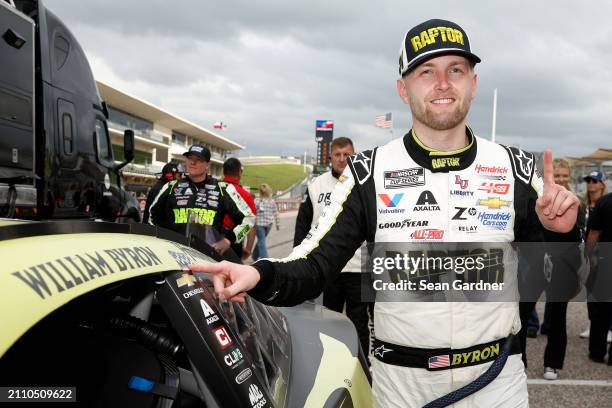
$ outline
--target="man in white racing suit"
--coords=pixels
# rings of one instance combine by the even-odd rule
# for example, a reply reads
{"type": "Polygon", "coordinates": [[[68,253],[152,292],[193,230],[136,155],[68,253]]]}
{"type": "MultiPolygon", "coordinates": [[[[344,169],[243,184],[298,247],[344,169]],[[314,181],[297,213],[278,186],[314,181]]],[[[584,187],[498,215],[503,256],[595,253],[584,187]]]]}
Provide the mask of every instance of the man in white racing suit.
{"type": "MultiPolygon", "coordinates": [[[[402,41],[397,88],[401,98],[411,108],[413,128],[403,137],[373,150],[362,152],[350,161],[344,173],[347,179],[334,190],[329,208],[320,220],[317,230],[285,259],[260,261],[251,266],[225,263],[190,266],[193,271],[212,272],[215,289],[221,298],[242,302],[246,293],[265,303],[275,305],[294,305],[317,296],[327,280],[334,279],[361,243],[422,242],[500,242],[577,239],[578,232],[575,226],[578,204],[576,197],[553,181],[552,154],[547,150],[544,155],[544,178],[535,168],[534,156],[522,150],[502,146],[474,136],[465,121],[471,102],[476,95],[477,79],[473,66],[481,60],[472,53],[467,35],[458,24],[443,20],[429,20],[409,30],[402,41]]],[[[372,366],[374,401],[379,407],[420,407],[475,380],[492,364],[493,356],[507,337],[520,329],[518,302],[457,303],[377,302],[375,310],[375,334],[380,344],[372,366]],[[398,352],[450,358],[436,366],[418,359],[417,363],[403,363],[398,352]]],[[[528,407],[526,379],[519,351],[514,347],[502,371],[489,385],[454,405],[458,407],[528,407]]],[[[503,279],[511,283],[513,273],[506,273],[503,279]]]]}
{"type": "MultiPolygon", "coordinates": [[[[328,283],[323,293],[323,306],[340,313],[346,310],[346,314],[355,326],[364,355],[369,357],[372,344],[370,336],[373,325],[373,302],[363,302],[361,291],[361,250],[357,250],[354,255],[348,262],[336,280],[328,283]]],[[[337,184],[343,182],[345,178],[342,174],[347,165],[349,157],[355,155],[353,143],[350,138],[340,137],[332,140],[331,147],[331,169],[315,178],[309,184],[298,212],[294,237],[294,247],[299,246],[303,240],[309,236],[309,231],[316,229],[320,217],[325,208],[331,204],[331,195],[337,184]]]]}

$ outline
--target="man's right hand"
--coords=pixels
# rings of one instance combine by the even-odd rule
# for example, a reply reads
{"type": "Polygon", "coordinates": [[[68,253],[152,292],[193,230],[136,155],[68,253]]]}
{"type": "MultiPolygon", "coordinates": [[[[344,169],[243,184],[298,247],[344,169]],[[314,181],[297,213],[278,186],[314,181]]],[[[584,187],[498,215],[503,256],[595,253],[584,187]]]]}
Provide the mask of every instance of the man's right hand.
{"type": "Polygon", "coordinates": [[[241,302],[245,301],[246,292],[256,286],[260,279],[260,274],[253,266],[237,264],[226,261],[217,263],[197,264],[191,264],[187,267],[194,272],[204,272],[212,274],[214,290],[218,295],[221,300],[227,300],[241,302]]]}

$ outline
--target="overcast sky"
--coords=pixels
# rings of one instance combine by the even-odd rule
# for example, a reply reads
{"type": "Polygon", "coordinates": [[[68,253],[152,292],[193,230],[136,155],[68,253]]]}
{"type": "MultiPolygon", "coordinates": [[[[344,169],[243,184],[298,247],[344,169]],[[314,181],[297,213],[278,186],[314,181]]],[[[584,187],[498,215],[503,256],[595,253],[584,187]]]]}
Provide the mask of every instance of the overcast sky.
{"type": "Polygon", "coordinates": [[[552,0],[536,1],[380,1],[192,0],[46,0],[47,6],[62,18],[80,42],[88,56],[96,78],[209,129],[218,120],[229,125],[223,135],[246,146],[245,154],[302,154],[305,150],[315,154],[315,119],[335,120],[334,136],[352,137],[359,151],[390,141],[390,132],[374,127],[374,116],[387,112],[393,112],[395,137],[402,135],[412,126],[409,108],[400,101],[395,88],[399,45],[407,29],[430,18],[448,19],[461,25],[469,36],[473,52],[483,60],[477,67],[480,88],[467,120],[480,136],[491,137],[493,89],[498,87],[497,141],[537,151],[550,146],[555,155],[582,156],[600,147],[612,148],[612,1],[603,0],[586,2],[552,0]]]}

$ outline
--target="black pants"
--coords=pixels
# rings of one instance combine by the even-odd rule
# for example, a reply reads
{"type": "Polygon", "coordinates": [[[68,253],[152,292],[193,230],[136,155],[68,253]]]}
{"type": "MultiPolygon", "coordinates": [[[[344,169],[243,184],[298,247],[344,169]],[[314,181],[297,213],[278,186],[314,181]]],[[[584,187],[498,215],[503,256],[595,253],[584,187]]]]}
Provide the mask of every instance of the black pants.
{"type": "MultiPolygon", "coordinates": [[[[589,357],[595,360],[603,360],[606,354],[607,342],[607,334],[612,324],[612,302],[588,302],[588,311],[590,322],[591,320],[589,339],[589,357]]],[[[608,353],[608,362],[612,365],[612,345],[611,343],[608,353]]]]}
{"type": "Polygon", "coordinates": [[[341,272],[336,281],[326,287],[323,294],[323,305],[331,310],[342,313],[346,302],[346,315],[354,324],[358,335],[361,347],[366,357],[370,355],[371,341],[372,334],[370,330],[373,324],[373,317],[374,303],[361,302],[361,285],[362,273],[341,272]]]}
{"type": "MultiPolygon", "coordinates": [[[[544,356],[544,366],[559,369],[563,368],[565,354],[567,342],[566,323],[567,302],[549,302],[550,314],[550,326],[548,330],[548,336],[544,356]]],[[[519,304],[521,323],[522,328],[519,334],[519,338],[522,350],[522,360],[527,368],[526,343],[526,333],[527,323],[535,306],[535,302],[522,302],[519,304]]]]}

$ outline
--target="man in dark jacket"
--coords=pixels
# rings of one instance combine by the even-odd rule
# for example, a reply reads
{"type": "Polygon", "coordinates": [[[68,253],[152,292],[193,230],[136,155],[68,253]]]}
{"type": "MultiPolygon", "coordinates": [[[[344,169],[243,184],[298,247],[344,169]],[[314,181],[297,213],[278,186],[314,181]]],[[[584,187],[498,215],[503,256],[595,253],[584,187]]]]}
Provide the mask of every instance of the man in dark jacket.
{"type": "Polygon", "coordinates": [[[180,179],[182,174],[179,170],[178,164],[173,162],[168,162],[162,169],[161,175],[155,184],[151,188],[148,193],[142,223],[148,223],[149,215],[149,210],[150,206],[154,199],[159,193],[162,187],[167,183],[171,181],[180,179]]]}
{"type": "Polygon", "coordinates": [[[194,144],[185,153],[187,175],[180,179],[166,183],[152,202],[149,211],[149,223],[185,234],[189,223],[198,224],[211,227],[210,231],[218,236],[213,242],[208,242],[222,255],[229,247],[231,242],[241,242],[254,224],[254,216],[249,207],[244,201],[233,186],[221,189],[218,180],[208,175],[209,164],[211,155],[209,149],[199,144],[194,144]],[[233,229],[224,231],[222,227],[223,219],[226,214],[235,222],[233,229]]]}

